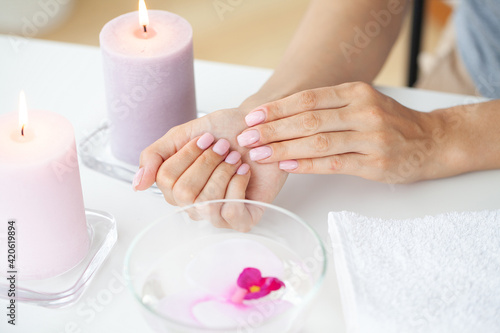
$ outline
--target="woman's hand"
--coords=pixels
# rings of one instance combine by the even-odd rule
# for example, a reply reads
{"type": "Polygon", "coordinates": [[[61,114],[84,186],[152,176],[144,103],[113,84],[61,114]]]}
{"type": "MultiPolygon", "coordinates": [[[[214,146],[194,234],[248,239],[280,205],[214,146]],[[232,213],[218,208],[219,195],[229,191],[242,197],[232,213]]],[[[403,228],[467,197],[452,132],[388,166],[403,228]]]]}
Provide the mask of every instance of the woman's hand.
{"type": "MultiPolygon", "coordinates": [[[[279,192],[286,179],[287,173],[280,170],[276,165],[253,163],[246,154],[248,149],[240,147],[236,141],[236,135],[246,127],[243,113],[236,109],[219,110],[203,117],[173,128],[162,137],[142,152],[139,171],[134,182],[134,190],[144,190],[150,187],[155,181],[169,203],[175,205],[183,206],[207,200],[226,199],[246,199],[271,202],[279,192]],[[248,163],[250,171],[246,168],[248,163]]],[[[214,214],[220,214],[219,222],[214,224],[220,227],[229,227],[240,230],[248,230],[260,220],[262,212],[246,210],[247,205],[222,205],[220,212],[209,212],[213,219],[214,214]]]]}
{"type": "Polygon", "coordinates": [[[249,153],[251,160],[264,164],[278,162],[280,168],[291,173],[341,174],[354,175],[373,180],[392,183],[407,183],[423,179],[443,177],[450,171],[443,167],[445,160],[445,139],[443,129],[443,117],[436,113],[422,113],[407,108],[365,83],[348,83],[341,85],[304,91],[274,102],[267,103],[255,109],[246,116],[246,123],[250,127],[238,136],[238,143],[242,146],[253,148],[249,153]]]}
{"type": "MultiPolygon", "coordinates": [[[[173,205],[184,206],[209,200],[226,199],[244,199],[248,183],[250,178],[249,165],[241,162],[241,154],[236,151],[229,151],[230,143],[225,139],[216,140],[210,133],[206,133],[190,141],[175,154],[164,162],[158,171],[161,176],[157,179],[157,184],[164,194],[166,201],[173,205]]],[[[240,225],[252,225],[251,217],[248,213],[237,216],[228,213],[228,208],[221,204],[217,208],[218,212],[207,212],[202,209],[189,211],[192,218],[197,220],[209,217],[212,223],[219,227],[233,228],[238,229],[240,225]]]]}

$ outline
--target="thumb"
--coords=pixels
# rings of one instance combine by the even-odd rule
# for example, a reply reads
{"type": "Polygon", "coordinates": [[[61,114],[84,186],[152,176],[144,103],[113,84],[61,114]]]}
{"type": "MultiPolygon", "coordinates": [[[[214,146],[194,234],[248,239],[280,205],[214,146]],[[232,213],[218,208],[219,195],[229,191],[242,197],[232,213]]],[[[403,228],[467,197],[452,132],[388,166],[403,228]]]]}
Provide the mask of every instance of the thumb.
{"type": "Polygon", "coordinates": [[[177,152],[177,147],[181,147],[187,143],[190,138],[186,135],[182,135],[182,130],[178,127],[174,127],[163,136],[144,150],[142,152],[140,156],[140,164],[139,169],[134,177],[133,186],[134,191],[142,191],[147,189],[155,183],[157,173],[162,163],[177,152]]]}

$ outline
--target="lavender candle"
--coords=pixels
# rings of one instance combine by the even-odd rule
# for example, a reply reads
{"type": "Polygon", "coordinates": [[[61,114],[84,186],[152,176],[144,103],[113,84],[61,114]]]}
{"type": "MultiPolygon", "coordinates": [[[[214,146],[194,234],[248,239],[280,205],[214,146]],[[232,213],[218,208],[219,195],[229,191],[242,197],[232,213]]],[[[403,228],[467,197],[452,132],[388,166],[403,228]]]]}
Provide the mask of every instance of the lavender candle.
{"type": "Polygon", "coordinates": [[[140,19],[139,12],[127,13],[112,20],[103,27],[100,36],[107,103],[107,114],[110,127],[110,143],[112,152],[116,158],[133,165],[138,165],[141,151],[162,136],[171,128],[195,118],[196,114],[193,61],[192,29],[189,23],[181,17],[172,13],[154,10],[146,11],[143,3],[144,11],[140,19]]]}

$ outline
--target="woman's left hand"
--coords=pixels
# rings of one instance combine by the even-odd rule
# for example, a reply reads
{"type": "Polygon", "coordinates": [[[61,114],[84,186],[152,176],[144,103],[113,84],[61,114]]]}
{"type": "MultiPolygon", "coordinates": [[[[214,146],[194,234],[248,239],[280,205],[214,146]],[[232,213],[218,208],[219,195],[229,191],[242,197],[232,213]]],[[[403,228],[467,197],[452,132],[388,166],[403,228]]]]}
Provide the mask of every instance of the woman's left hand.
{"type": "Polygon", "coordinates": [[[373,180],[391,183],[407,183],[423,179],[447,176],[446,163],[445,121],[439,112],[425,113],[409,109],[365,83],[348,83],[336,86],[303,91],[280,100],[262,105],[248,114],[245,119],[249,127],[237,137],[239,145],[253,148],[250,152],[250,158],[261,163],[279,162],[279,168],[291,173],[339,174],[350,174],[373,180]]]}

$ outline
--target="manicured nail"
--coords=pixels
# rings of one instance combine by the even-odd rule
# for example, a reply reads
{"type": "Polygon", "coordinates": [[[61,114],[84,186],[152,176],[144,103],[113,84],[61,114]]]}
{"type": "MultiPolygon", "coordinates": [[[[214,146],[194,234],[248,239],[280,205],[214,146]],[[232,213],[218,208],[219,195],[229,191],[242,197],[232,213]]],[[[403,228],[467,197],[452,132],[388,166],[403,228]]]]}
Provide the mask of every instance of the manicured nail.
{"type": "Polygon", "coordinates": [[[249,152],[250,159],[253,161],[257,161],[260,160],[267,158],[272,155],[272,150],[270,147],[266,146],[262,146],[251,150],[249,152]]]}
{"type": "Polygon", "coordinates": [[[137,186],[141,183],[144,173],[145,170],[144,167],[141,167],[136,173],[134,177],[132,186],[134,191],[137,191],[137,186]]]}
{"type": "Polygon", "coordinates": [[[233,164],[233,165],[237,163],[241,158],[241,154],[240,153],[236,151],[232,151],[226,158],[225,161],[226,163],[233,164]]]}
{"type": "Polygon", "coordinates": [[[197,146],[201,149],[205,150],[206,149],[213,143],[215,139],[213,135],[209,133],[205,133],[199,138],[197,142],[197,146]]]}
{"type": "Polygon", "coordinates": [[[222,155],[226,154],[230,147],[230,143],[225,139],[220,139],[212,148],[214,152],[222,156],[222,155]]]}
{"type": "Polygon", "coordinates": [[[243,175],[247,174],[250,168],[249,164],[243,163],[238,169],[236,173],[239,175],[243,175]]]}
{"type": "Polygon", "coordinates": [[[287,160],[283,161],[280,161],[279,164],[279,168],[283,170],[293,170],[297,168],[298,166],[298,162],[295,160],[287,160]]]}
{"type": "Polygon", "coordinates": [[[243,147],[252,144],[256,142],[260,139],[260,135],[258,131],[256,130],[249,130],[237,136],[237,140],[239,145],[243,147]]]}
{"type": "Polygon", "coordinates": [[[253,126],[258,124],[264,121],[265,119],[265,114],[263,110],[259,109],[250,113],[246,116],[245,117],[245,121],[248,127],[253,126]]]}

